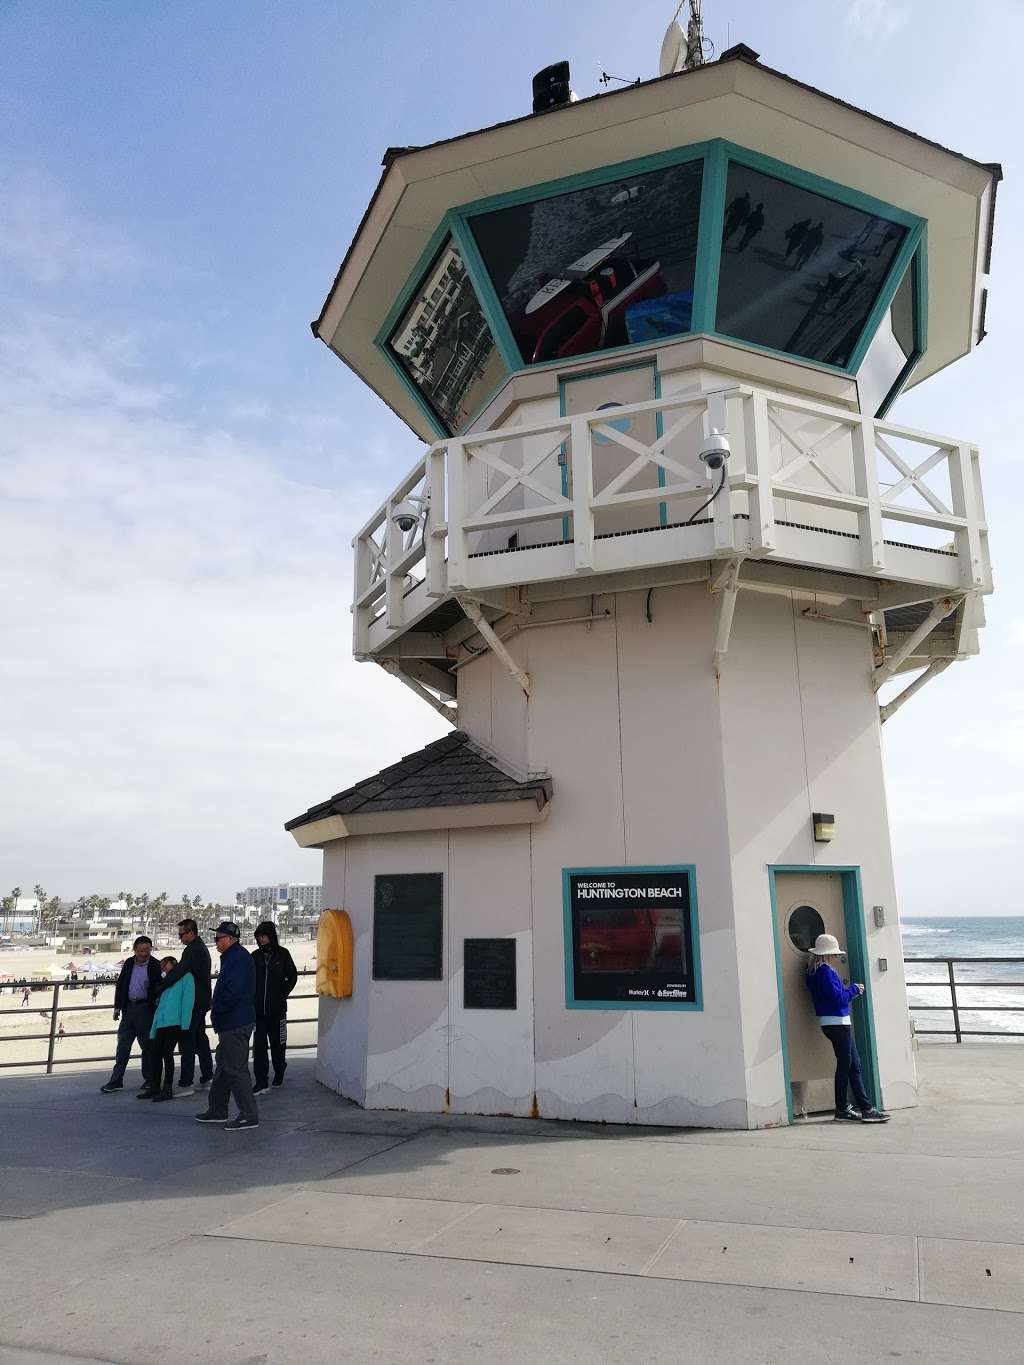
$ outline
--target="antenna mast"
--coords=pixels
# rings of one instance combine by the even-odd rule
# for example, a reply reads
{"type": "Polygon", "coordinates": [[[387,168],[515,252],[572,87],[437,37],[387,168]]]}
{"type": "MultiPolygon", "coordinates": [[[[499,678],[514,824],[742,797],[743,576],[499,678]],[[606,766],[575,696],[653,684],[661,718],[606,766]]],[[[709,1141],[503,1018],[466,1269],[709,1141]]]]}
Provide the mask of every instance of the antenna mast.
{"type": "MultiPolygon", "coordinates": [[[[704,49],[704,36],[701,12],[701,0],[689,0],[690,17],[686,28],[686,49],[683,70],[693,70],[705,64],[704,49]]],[[[677,16],[683,7],[682,2],[677,11],[677,16]]]]}

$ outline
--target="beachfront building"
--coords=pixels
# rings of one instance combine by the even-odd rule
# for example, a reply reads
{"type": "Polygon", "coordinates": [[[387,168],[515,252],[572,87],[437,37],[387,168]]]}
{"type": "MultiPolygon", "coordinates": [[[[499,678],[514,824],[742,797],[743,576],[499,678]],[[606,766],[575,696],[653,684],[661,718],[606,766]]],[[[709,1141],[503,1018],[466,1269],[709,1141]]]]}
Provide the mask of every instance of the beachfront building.
{"type": "Polygon", "coordinates": [[[902,427],[888,416],[898,394],[971,352],[985,335],[985,292],[998,170],[768,68],[742,44],[709,63],[571,104],[555,90],[541,112],[425,147],[394,148],[313,331],[404,420],[426,447],[355,537],[354,652],[409,687],[456,728],[447,737],[316,804],[287,825],[300,845],[324,850],[324,927],[341,926],[322,957],[318,1077],[364,1106],[739,1128],[774,1125],[831,1105],[832,1055],[815,1022],[803,980],[807,948],[826,930],[846,945],[848,974],[868,987],[854,1017],[870,1090],[890,1109],[915,1104],[916,1088],[883,776],[882,724],[953,661],[975,654],[991,577],[978,452],[970,439],[902,427]]]}
{"type": "Polygon", "coordinates": [[[236,893],[236,902],[239,906],[274,915],[291,908],[308,917],[318,917],[321,908],[322,886],[318,884],[279,883],[269,885],[248,887],[243,891],[236,893]]]}

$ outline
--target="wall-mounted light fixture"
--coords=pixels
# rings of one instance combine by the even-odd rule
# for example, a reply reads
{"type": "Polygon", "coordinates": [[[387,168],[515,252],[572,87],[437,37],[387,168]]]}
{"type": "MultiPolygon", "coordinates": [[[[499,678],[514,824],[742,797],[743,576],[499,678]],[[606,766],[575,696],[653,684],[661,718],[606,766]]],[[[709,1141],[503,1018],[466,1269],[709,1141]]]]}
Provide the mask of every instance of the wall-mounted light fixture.
{"type": "Polygon", "coordinates": [[[831,841],[835,833],[835,816],[831,814],[817,812],[812,814],[814,841],[823,843],[831,841]]]}

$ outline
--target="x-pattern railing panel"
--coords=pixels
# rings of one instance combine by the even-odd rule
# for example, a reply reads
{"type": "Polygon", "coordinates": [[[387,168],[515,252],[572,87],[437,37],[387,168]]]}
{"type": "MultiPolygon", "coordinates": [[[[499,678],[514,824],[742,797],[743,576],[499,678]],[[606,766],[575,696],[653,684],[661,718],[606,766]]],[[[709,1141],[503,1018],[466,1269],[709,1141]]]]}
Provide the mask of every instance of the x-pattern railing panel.
{"type": "MultiPolygon", "coordinates": [[[[568,425],[551,448],[544,442],[539,452],[528,457],[520,467],[511,464],[498,455],[492,445],[478,445],[466,443],[467,456],[508,477],[482,504],[470,513],[466,523],[476,526],[484,526],[501,504],[518,486],[529,489],[550,505],[551,510],[559,514],[571,512],[572,506],[559,491],[546,486],[533,474],[546,462],[557,459],[560,450],[569,433],[568,425]]],[[[519,509],[527,518],[531,510],[535,516],[538,509],[519,509]]],[[[515,440],[514,428],[508,437],[515,440]]]]}
{"type": "MultiPolygon", "coordinates": [[[[810,423],[805,419],[794,426],[783,417],[783,410],[779,405],[768,402],[768,420],[784,441],[797,452],[796,456],[784,464],[773,474],[773,482],[778,485],[794,485],[795,476],[806,467],[813,468],[834,492],[841,495],[855,495],[853,490],[823,463],[823,456],[843,437],[848,437],[851,423],[841,418],[832,421],[826,431],[807,439],[802,432],[810,423]]],[[[811,414],[812,420],[820,421],[816,414],[811,414]]]]}
{"type": "Polygon", "coordinates": [[[356,652],[368,652],[370,639],[389,638],[429,611],[429,601],[482,586],[520,583],[539,578],[699,556],[765,555],[940,586],[984,593],[991,585],[978,455],[973,445],[875,420],[832,405],[740,384],[698,394],[685,394],[586,413],[447,439],[432,447],[356,536],[356,652]],[[656,505],[706,494],[714,482],[695,457],[712,426],[727,433],[732,449],[724,493],[693,532],[676,516],[663,527],[667,534],[633,541],[618,538],[636,529],[661,531],[656,505]],[[954,560],[908,559],[916,547],[886,537],[883,522],[899,521],[948,531],[954,560]],[[519,552],[502,567],[503,538],[485,532],[531,527],[540,529],[536,545],[508,544],[519,552]],[[622,428],[622,418],[658,419],[666,429],[649,443],[622,428]],[[406,499],[421,509],[415,525],[405,532],[395,525],[395,508],[406,499]],[[788,499],[816,508],[813,529],[780,510],[788,499]],[[826,530],[840,530],[843,540],[806,539],[802,529],[826,530]],[[564,517],[568,532],[550,534],[550,522],[564,517]],[[568,464],[568,485],[562,485],[562,464],[568,464]]]}
{"type": "Polygon", "coordinates": [[[883,493],[881,499],[883,505],[890,506],[896,504],[901,495],[910,490],[916,492],[938,515],[949,517],[954,515],[952,508],[947,505],[924,480],[924,476],[937,467],[948,462],[951,452],[949,447],[942,445],[937,446],[917,465],[912,467],[899,453],[883,433],[875,431],[876,448],[902,477],[883,493]]]}
{"type": "MultiPolygon", "coordinates": [[[[591,432],[600,434],[610,443],[617,445],[634,454],[636,458],[601,489],[595,492],[592,502],[592,507],[605,509],[628,500],[635,503],[638,499],[631,494],[623,494],[623,490],[650,465],[659,470],[671,471],[686,483],[659,489],[659,497],[680,496],[706,488],[707,484],[695,470],[686,467],[665,453],[667,446],[703,418],[704,408],[702,403],[695,411],[687,412],[651,445],[646,445],[605,422],[591,423],[591,432]]],[[[641,493],[641,498],[646,498],[646,493],[641,493]]]]}

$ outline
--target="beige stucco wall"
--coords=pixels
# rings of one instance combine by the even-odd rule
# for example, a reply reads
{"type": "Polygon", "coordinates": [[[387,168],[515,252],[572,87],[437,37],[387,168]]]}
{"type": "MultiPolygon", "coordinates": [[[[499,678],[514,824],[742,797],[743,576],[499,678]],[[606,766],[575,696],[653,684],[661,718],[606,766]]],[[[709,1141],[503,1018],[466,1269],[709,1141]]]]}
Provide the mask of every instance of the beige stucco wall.
{"type": "Polygon", "coordinates": [[[532,826],[354,838],[327,847],[324,904],[345,904],[357,937],[353,1000],[322,1003],[319,1075],[324,1082],[371,1106],[511,1113],[624,1122],[753,1128],[787,1121],[768,868],[778,864],[859,866],[868,921],[874,904],[886,906],[887,927],[867,930],[883,1101],[893,1107],[914,1103],[915,1089],[886,811],[880,735],[867,630],[804,619],[805,598],[761,593],[741,594],[720,682],[712,667],[718,601],[704,583],[655,589],[648,605],[646,591],[549,602],[537,617],[598,616],[596,621],[528,630],[509,637],[509,649],[531,680],[530,700],[490,652],[460,671],[460,725],[522,769],[549,771],[555,792],[546,821],[532,826]],[[701,1012],[566,1008],[562,881],[564,867],[695,864],[704,1006],[701,1012]],[[391,983],[370,980],[373,876],[406,871],[441,871],[445,877],[446,982],[391,983]],[[519,1007],[513,1012],[462,1010],[462,939],[470,935],[516,937],[519,1007]],[[836,813],[838,834],[831,846],[812,843],[810,815],[815,808],[836,813]]]}

